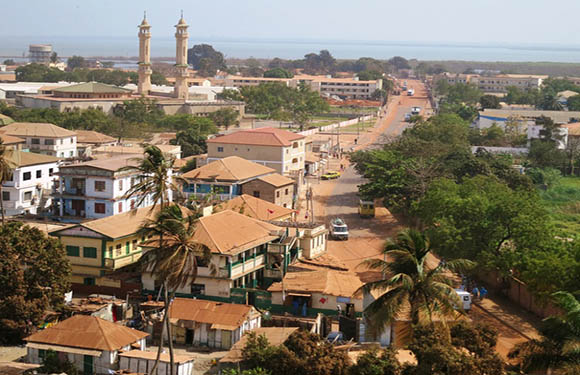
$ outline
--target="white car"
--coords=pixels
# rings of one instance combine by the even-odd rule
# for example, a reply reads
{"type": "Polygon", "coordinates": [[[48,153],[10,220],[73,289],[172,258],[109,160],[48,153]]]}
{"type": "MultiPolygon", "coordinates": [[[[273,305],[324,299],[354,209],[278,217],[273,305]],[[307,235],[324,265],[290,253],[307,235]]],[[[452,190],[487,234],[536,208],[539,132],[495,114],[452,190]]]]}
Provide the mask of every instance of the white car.
{"type": "Polygon", "coordinates": [[[348,230],[348,226],[346,224],[342,219],[338,218],[337,218],[331,221],[331,223],[330,234],[332,239],[339,240],[348,240],[349,234],[348,230]]]}
{"type": "Polygon", "coordinates": [[[468,292],[463,290],[457,289],[456,288],[456,292],[460,298],[462,302],[462,309],[467,312],[471,310],[472,298],[471,293],[468,292]]]}
{"type": "Polygon", "coordinates": [[[421,110],[421,107],[412,107],[411,114],[414,115],[419,115],[421,110]]]}
{"type": "Polygon", "coordinates": [[[407,122],[411,119],[412,115],[410,113],[406,113],[408,114],[405,114],[404,119],[405,122],[407,122]]]}

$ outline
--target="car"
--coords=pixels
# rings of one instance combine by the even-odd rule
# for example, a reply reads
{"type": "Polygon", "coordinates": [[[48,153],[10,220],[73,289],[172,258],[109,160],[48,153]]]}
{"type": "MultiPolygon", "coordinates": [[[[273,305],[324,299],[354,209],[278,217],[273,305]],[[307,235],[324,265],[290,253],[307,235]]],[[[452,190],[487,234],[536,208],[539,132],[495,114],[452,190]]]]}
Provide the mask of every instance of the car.
{"type": "Polygon", "coordinates": [[[349,236],[348,227],[346,223],[340,218],[335,218],[335,219],[331,221],[330,231],[330,235],[331,239],[338,240],[348,240],[349,236]]]}
{"type": "Polygon", "coordinates": [[[415,115],[419,115],[421,110],[421,107],[413,107],[411,111],[412,114],[415,115]]]}
{"type": "Polygon", "coordinates": [[[343,343],[344,341],[344,336],[342,332],[338,331],[331,331],[326,338],[326,340],[332,344],[336,344],[339,345],[343,343]]]}
{"type": "Polygon", "coordinates": [[[323,180],[327,180],[336,179],[340,177],[340,172],[334,171],[328,171],[320,177],[323,180]]]}
{"type": "Polygon", "coordinates": [[[406,113],[408,114],[405,114],[404,119],[405,122],[407,122],[411,119],[412,115],[410,113],[406,113]]]}

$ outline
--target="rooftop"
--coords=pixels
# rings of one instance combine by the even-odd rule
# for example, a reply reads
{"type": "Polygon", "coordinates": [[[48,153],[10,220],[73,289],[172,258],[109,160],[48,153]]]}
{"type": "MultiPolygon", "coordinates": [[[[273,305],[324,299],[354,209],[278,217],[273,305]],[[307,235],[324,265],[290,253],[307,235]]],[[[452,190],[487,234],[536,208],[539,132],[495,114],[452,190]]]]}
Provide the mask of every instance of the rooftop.
{"type": "Polygon", "coordinates": [[[131,93],[131,90],[111,85],[95,82],[89,82],[85,83],[82,83],[65,87],[61,87],[53,89],[53,92],[70,93],[107,93],[112,94],[125,93],[131,93]]]}
{"type": "Polygon", "coordinates": [[[87,143],[96,144],[116,142],[116,139],[107,135],[95,131],[89,130],[76,130],[77,138],[77,143],[87,143]]]}
{"type": "Polygon", "coordinates": [[[281,282],[277,282],[271,285],[268,291],[273,292],[282,292],[283,289],[286,292],[319,293],[336,296],[353,297],[358,290],[363,284],[355,274],[346,271],[330,270],[317,270],[319,271],[299,272],[295,272],[287,273],[283,280],[283,287],[281,282]]]}
{"type": "Polygon", "coordinates": [[[0,128],[0,132],[14,136],[29,136],[46,137],[57,138],[75,136],[75,132],[62,128],[53,124],[47,123],[14,122],[0,128]]]}
{"type": "Polygon", "coordinates": [[[293,141],[300,140],[306,138],[303,135],[280,129],[268,127],[249,130],[242,130],[227,135],[219,136],[207,140],[207,143],[228,144],[241,144],[252,145],[275,146],[291,146],[293,141]]]}
{"type": "MultiPolygon", "coordinates": [[[[132,350],[127,352],[121,353],[118,355],[121,357],[136,358],[150,360],[156,360],[157,356],[157,352],[155,351],[132,350]]],[[[181,354],[174,354],[174,363],[180,364],[188,362],[193,361],[195,357],[191,355],[181,354]]],[[[162,353],[160,357],[160,362],[170,363],[170,357],[169,353],[162,353]]]]}
{"type": "Polygon", "coordinates": [[[274,169],[258,164],[236,156],[232,156],[214,161],[203,166],[195,169],[184,174],[182,177],[187,179],[198,180],[232,181],[239,181],[257,177],[266,174],[274,172],[274,169]]]}
{"type": "Polygon", "coordinates": [[[281,175],[277,173],[274,173],[269,175],[258,178],[259,180],[269,184],[275,187],[280,187],[289,185],[294,184],[294,180],[291,179],[287,177],[281,175]]]}
{"type": "Polygon", "coordinates": [[[118,350],[139,340],[149,335],[149,334],[101,319],[97,317],[82,315],[74,315],[74,316],[43,330],[33,334],[25,339],[28,343],[41,343],[76,348],[93,349],[103,351],[107,351],[118,350]]]}
{"type": "Polygon", "coordinates": [[[0,140],[1,138],[3,144],[6,145],[10,145],[14,144],[25,143],[25,139],[17,137],[2,133],[0,133],[0,140]]]}
{"type": "Polygon", "coordinates": [[[220,363],[235,363],[243,361],[243,350],[246,344],[248,336],[248,332],[253,332],[259,336],[263,335],[267,338],[270,345],[277,346],[282,345],[287,340],[290,335],[299,329],[298,327],[259,327],[245,333],[238,342],[235,343],[230,350],[224,357],[220,359],[220,363]]]}
{"type": "Polygon", "coordinates": [[[124,167],[137,165],[138,161],[136,160],[140,155],[131,154],[130,155],[120,156],[115,157],[111,158],[94,160],[86,162],[79,163],[66,165],[61,167],[61,171],[67,169],[83,167],[89,167],[106,170],[114,172],[124,167]]]}
{"type": "Polygon", "coordinates": [[[170,307],[169,312],[169,318],[172,323],[176,322],[180,320],[187,321],[194,321],[198,323],[204,323],[212,325],[210,329],[215,329],[234,330],[243,324],[253,310],[253,307],[248,305],[224,303],[204,300],[183,298],[175,298],[170,307]]]}
{"type": "Polygon", "coordinates": [[[5,158],[14,167],[20,167],[52,163],[55,163],[59,161],[59,158],[47,155],[40,154],[29,152],[11,150],[7,150],[5,158]]]}
{"type": "Polygon", "coordinates": [[[216,208],[223,210],[231,210],[256,219],[264,221],[282,219],[291,216],[294,211],[288,208],[282,207],[267,201],[245,194],[243,194],[227,201],[220,203],[216,208]]]}

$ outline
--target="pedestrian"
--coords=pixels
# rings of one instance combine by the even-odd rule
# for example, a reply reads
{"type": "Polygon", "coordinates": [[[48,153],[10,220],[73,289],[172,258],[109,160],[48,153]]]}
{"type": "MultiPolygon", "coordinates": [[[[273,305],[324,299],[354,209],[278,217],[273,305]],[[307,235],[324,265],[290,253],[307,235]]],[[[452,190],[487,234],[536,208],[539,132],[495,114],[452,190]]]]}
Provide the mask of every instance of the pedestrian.
{"type": "Polygon", "coordinates": [[[343,164],[340,164],[340,170],[343,171],[344,169],[344,168],[343,164]]]}
{"type": "Polygon", "coordinates": [[[483,286],[482,286],[480,290],[480,299],[482,300],[486,297],[488,293],[487,289],[483,286]]]}
{"type": "Polygon", "coordinates": [[[302,316],[305,317],[307,316],[307,303],[305,302],[302,308],[302,316]]]}
{"type": "Polygon", "coordinates": [[[340,305],[341,304],[337,304],[338,317],[339,316],[343,315],[342,314],[342,309],[340,305]]]}
{"type": "Polygon", "coordinates": [[[354,144],[357,145],[358,140],[356,137],[354,140],[354,144]]]}
{"type": "Polygon", "coordinates": [[[474,299],[479,299],[479,293],[480,293],[478,288],[476,287],[478,286],[475,286],[472,291],[472,293],[474,297],[474,299]]]}

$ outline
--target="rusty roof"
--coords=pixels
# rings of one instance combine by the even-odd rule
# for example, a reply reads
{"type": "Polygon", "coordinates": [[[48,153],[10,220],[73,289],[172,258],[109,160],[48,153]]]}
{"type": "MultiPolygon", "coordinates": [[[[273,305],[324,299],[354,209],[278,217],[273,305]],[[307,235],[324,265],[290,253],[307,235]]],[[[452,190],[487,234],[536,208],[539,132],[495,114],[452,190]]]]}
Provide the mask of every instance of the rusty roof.
{"type": "Polygon", "coordinates": [[[30,343],[39,343],[78,348],[93,349],[104,351],[109,351],[118,350],[125,346],[132,344],[143,338],[148,336],[149,334],[101,319],[97,317],[84,315],[75,315],[53,326],[28,336],[25,340],[30,343]]]}
{"type": "Polygon", "coordinates": [[[342,271],[325,269],[323,270],[300,272],[295,272],[287,273],[283,280],[283,284],[279,282],[272,284],[267,290],[271,292],[282,292],[280,291],[291,292],[318,293],[346,297],[354,297],[355,294],[363,284],[357,276],[353,273],[342,271]]]}
{"type": "Polygon", "coordinates": [[[140,155],[134,154],[130,154],[128,155],[118,156],[110,158],[93,160],[91,161],[66,165],[59,168],[62,170],[67,169],[71,169],[81,167],[89,167],[106,170],[110,171],[115,172],[124,167],[131,166],[135,166],[139,164],[138,159],[140,159],[140,155]]]}
{"type": "Polygon", "coordinates": [[[75,136],[75,132],[62,128],[53,124],[47,123],[14,122],[8,125],[3,126],[0,130],[2,132],[9,135],[16,136],[43,137],[48,137],[57,138],[75,136]]]}
{"type": "Polygon", "coordinates": [[[232,156],[211,162],[201,167],[195,169],[183,174],[183,178],[194,180],[232,181],[239,181],[257,177],[274,172],[275,170],[271,168],[255,163],[237,156],[232,156]]]}
{"type": "Polygon", "coordinates": [[[277,173],[275,173],[265,176],[259,178],[259,180],[271,185],[275,187],[280,187],[289,185],[294,184],[294,180],[291,179],[287,177],[281,175],[277,173]]]}
{"type": "Polygon", "coordinates": [[[250,195],[244,194],[220,203],[215,207],[221,210],[231,210],[245,215],[255,219],[267,221],[272,220],[281,220],[292,217],[293,209],[286,208],[250,195]]]}
{"type": "Polygon", "coordinates": [[[234,344],[230,350],[224,357],[220,359],[219,363],[235,363],[243,361],[243,349],[247,343],[248,332],[253,332],[260,336],[264,335],[268,340],[269,344],[273,346],[278,346],[283,344],[287,340],[290,335],[299,329],[298,327],[263,327],[259,328],[256,328],[246,332],[239,341],[234,344]]]}
{"type": "Polygon", "coordinates": [[[265,128],[261,128],[248,130],[242,130],[226,135],[216,137],[207,140],[207,143],[211,143],[222,144],[220,143],[231,144],[262,145],[265,146],[291,146],[293,141],[306,138],[303,135],[280,129],[268,127],[265,128]]]}
{"type": "Polygon", "coordinates": [[[89,130],[76,130],[77,138],[77,143],[87,143],[96,144],[116,142],[116,139],[107,135],[95,131],[89,130]]]}
{"type": "Polygon", "coordinates": [[[0,133],[0,138],[2,141],[3,145],[9,145],[14,144],[25,143],[25,139],[14,136],[8,135],[9,134],[0,133]]]}
{"type": "Polygon", "coordinates": [[[195,234],[195,239],[209,248],[213,253],[228,254],[233,255],[271,241],[279,237],[280,228],[273,225],[244,215],[230,210],[226,210],[204,217],[200,218],[195,234]]]}
{"type": "Polygon", "coordinates": [[[170,307],[169,312],[169,317],[171,321],[193,321],[198,323],[202,323],[220,325],[222,330],[228,328],[232,330],[236,329],[243,324],[245,320],[249,318],[254,308],[248,305],[224,303],[206,300],[182,298],[175,298],[170,307]]]}
{"type": "Polygon", "coordinates": [[[11,150],[7,150],[5,158],[11,166],[16,167],[20,167],[36,165],[44,164],[57,163],[59,160],[59,158],[53,156],[28,152],[11,150]]]}

